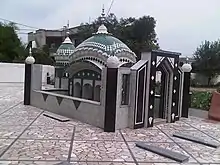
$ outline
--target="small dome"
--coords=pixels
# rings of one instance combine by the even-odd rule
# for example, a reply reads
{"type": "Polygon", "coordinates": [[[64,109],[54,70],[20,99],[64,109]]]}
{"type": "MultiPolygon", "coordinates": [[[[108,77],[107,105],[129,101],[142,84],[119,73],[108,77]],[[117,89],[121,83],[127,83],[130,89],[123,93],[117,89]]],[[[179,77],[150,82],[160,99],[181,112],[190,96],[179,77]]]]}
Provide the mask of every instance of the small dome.
{"type": "Polygon", "coordinates": [[[86,57],[93,57],[102,63],[106,65],[108,57],[112,56],[116,56],[118,57],[120,61],[125,61],[133,63],[137,62],[136,61],[136,56],[128,47],[128,46],[123,43],[123,42],[109,34],[107,28],[102,24],[98,29],[97,33],[96,33],[91,37],[86,40],[76,47],[73,54],[70,57],[70,62],[72,62],[80,59],[86,57]]]}
{"type": "Polygon", "coordinates": [[[55,59],[56,63],[69,63],[69,57],[74,51],[75,47],[73,43],[72,42],[69,37],[66,37],[66,38],[57,50],[54,56],[55,56],[55,59]]]}
{"type": "Polygon", "coordinates": [[[59,55],[70,55],[73,51],[75,48],[72,42],[69,37],[66,37],[66,39],[64,41],[57,50],[56,54],[57,53],[59,55]]]}

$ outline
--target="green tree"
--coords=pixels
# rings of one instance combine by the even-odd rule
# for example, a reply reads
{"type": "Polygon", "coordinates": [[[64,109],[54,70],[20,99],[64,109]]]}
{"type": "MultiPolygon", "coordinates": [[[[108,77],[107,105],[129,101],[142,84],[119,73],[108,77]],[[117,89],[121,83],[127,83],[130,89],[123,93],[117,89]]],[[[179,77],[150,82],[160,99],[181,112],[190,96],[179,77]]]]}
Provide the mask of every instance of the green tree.
{"type": "MultiPolygon", "coordinates": [[[[156,25],[156,22],[154,18],[149,16],[145,16],[138,19],[130,17],[131,18],[125,18],[127,19],[122,18],[118,20],[116,16],[115,15],[111,13],[106,18],[105,24],[107,27],[109,32],[121,40],[131,48],[131,50],[135,52],[139,60],[141,54],[141,50],[146,49],[157,49],[159,48],[159,44],[157,42],[155,29],[156,25]]],[[[80,38],[80,42],[84,41],[86,39],[96,32],[101,23],[101,17],[100,17],[94,21],[90,24],[86,23],[81,25],[78,32],[78,37],[80,38]]]]}
{"type": "Polygon", "coordinates": [[[15,31],[17,29],[18,29],[14,24],[10,23],[11,24],[6,24],[0,23],[0,61],[3,62],[12,62],[16,59],[23,55],[25,50],[24,51],[24,47],[22,44],[22,43],[18,37],[15,31]]]}
{"type": "Polygon", "coordinates": [[[32,54],[35,59],[35,63],[39,64],[48,65],[53,65],[54,63],[54,61],[51,57],[49,52],[49,48],[48,45],[45,45],[41,48],[35,48],[32,50],[32,54]]]}
{"type": "MultiPolygon", "coordinates": [[[[35,63],[38,64],[49,65],[53,65],[54,63],[54,59],[50,56],[49,49],[48,45],[45,45],[41,48],[33,48],[32,51],[32,55],[35,59],[35,63]]],[[[25,52],[22,54],[23,55],[16,58],[12,61],[15,62],[20,63],[24,63],[24,62],[26,58],[30,53],[29,50],[31,46],[32,45],[28,45],[27,47],[26,45],[25,52]]]]}
{"type": "Polygon", "coordinates": [[[211,80],[217,76],[220,72],[220,40],[212,42],[209,41],[206,41],[200,45],[197,49],[194,54],[195,61],[193,65],[193,67],[194,71],[203,75],[207,77],[208,79],[208,85],[210,85],[211,80]]]}
{"type": "Polygon", "coordinates": [[[149,16],[145,16],[138,19],[133,18],[123,19],[119,22],[122,22],[123,23],[120,30],[120,35],[121,33],[120,39],[132,49],[136,54],[138,58],[140,60],[141,52],[144,48],[146,50],[157,49],[159,48],[159,44],[157,42],[155,29],[156,25],[156,22],[154,18],[149,16]]]}

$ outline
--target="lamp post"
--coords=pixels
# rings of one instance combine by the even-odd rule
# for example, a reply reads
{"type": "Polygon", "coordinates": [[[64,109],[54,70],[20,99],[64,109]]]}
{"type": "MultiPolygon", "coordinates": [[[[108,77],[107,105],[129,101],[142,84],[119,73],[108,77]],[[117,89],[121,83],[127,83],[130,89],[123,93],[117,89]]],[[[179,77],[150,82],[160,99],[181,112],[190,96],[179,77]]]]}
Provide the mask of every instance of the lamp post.
{"type": "Polygon", "coordinates": [[[188,118],[189,107],[190,105],[189,106],[190,102],[190,73],[192,69],[192,67],[189,63],[185,63],[184,65],[183,63],[182,69],[184,73],[183,89],[183,93],[182,108],[182,117],[184,117],[188,118]]]}
{"type": "Polygon", "coordinates": [[[33,56],[32,55],[32,48],[30,48],[29,51],[29,55],[25,60],[25,73],[24,88],[24,105],[30,105],[30,101],[31,85],[32,64],[36,63],[35,62],[35,60],[33,56]]]}
{"type": "Polygon", "coordinates": [[[107,72],[106,81],[106,90],[105,109],[105,114],[104,131],[107,132],[115,132],[116,113],[116,108],[117,90],[117,85],[118,69],[120,62],[117,56],[110,56],[107,60],[107,72]]]}

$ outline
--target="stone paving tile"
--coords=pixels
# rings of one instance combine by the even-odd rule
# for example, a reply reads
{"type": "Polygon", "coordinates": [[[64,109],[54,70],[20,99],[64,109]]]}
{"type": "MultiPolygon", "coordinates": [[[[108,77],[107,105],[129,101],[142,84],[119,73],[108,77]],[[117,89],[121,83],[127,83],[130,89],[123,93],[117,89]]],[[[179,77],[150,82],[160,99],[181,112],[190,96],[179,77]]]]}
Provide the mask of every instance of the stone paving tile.
{"type": "MultiPolygon", "coordinates": [[[[6,90],[4,89],[2,90],[0,86],[0,90],[1,94],[0,99],[9,98],[20,98],[21,101],[23,98],[23,89],[19,88],[10,88],[10,90],[6,90]]],[[[12,99],[11,101],[13,101],[12,99]]]]}
{"type": "Polygon", "coordinates": [[[17,104],[18,104],[22,101],[20,99],[8,98],[0,98],[0,113],[2,113],[9,109],[10,108],[16,105],[17,104]]]}
{"type": "Polygon", "coordinates": [[[4,116],[13,116],[24,117],[28,116],[29,117],[37,117],[43,110],[30,106],[26,106],[22,104],[19,104],[19,105],[13,108],[2,114],[4,116]]]}
{"type": "Polygon", "coordinates": [[[185,150],[189,153],[196,159],[201,163],[216,163],[220,164],[220,148],[214,149],[216,148],[212,148],[207,146],[194,143],[179,143],[184,150],[185,150]]]}
{"type": "Polygon", "coordinates": [[[181,164],[188,165],[202,165],[198,163],[138,163],[138,165],[177,165],[181,164]]]}
{"type": "MultiPolygon", "coordinates": [[[[135,163],[131,163],[125,162],[121,163],[113,162],[71,162],[71,164],[76,165],[136,165],[135,163]]],[[[138,165],[179,165],[182,163],[138,163],[138,165]]],[[[181,164],[188,165],[199,165],[201,164],[195,163],[183,163],[181,164]]]]}
{"type": "Polygon", "coordinates": [[[212,120],[206,119],[195,117],[188,117],[190,118],[185,119],[187,118],[181,119],[181,120],[186,123],[198,129],[206,130],[209,129],[215,129],[213,130],[217,129],[220,130],[220,122],[212,120]]]}
{"type": "MultiPolygon", "coordinates": [[[[59,163],[61,162],[47,161],[0,161],[0,165],[60,165],[59,163]]],[[[125,163],[109,162],[70,162],[70,165],[136,165],[135,163],[131,163],[123,162],[125,163]]],[[[152,164],[145,164],[148,165],[154,165],[152,164]]]]}
{"type": "Polygon", "coordinates": [[[167,136],[159,130],[143,129],[123,129],[125,130],[121,130],[122,134],[124,137],[126,141],[137,141],[154,142],[172,142],[172,140],[167,136]]]}
{"type": "Polygon", "coordinates": [[[0,165],[56,165],[54,164],[58,163],[60,162],[56,162],[52,161],[54,162],[50,161],[0,161],[0,165]]]}
{"type": "Polygon", "coordinates": [[[9,145],[11,145],[11,144],[13,141],[13,139],[0,139],[0,156],[2,154],[9,145]]]}
{"type": "Polygon", "coordinates": [[[70,145],[70,141],[60,140],[17,140],[4,154],[1,158],[1,159],[8,160],[67,160],[70,145]]]}
{"type": "Polygon", "coordinates": [[[118,163],[120,162],[71,162],[71,165],[137,165],[134,163],[122,162],[118,163]]]}
{"type": "Polygon", "coordinates": [[[168,123],[156,125],[157,128],[164,130],[164,129],[168,129],[183,130],[195,130],[197,129],[193,128],[189,125],[182,121],[178,121],[174,123],[168,123]]]}
{"type": "Polygon", "coordinates": [[[25,106],[21,103],[9,110],[0,115],[0,125],[28,125],[33,121],[35,120],[38,115],[42,112],[42,110],[34,107],[29,106],[25,106]]]}
{"type": "Polygon", "coordinates": [[[16,103],[22,101],[21,97],[20,99],[21,96],[13,96],[9,95],[7,96],[1,97],[0,100],[0,105],[3,106],[1,105],[6,105],[10,103],[11,104],[16,103]]]}
{"type": "MultiPolygon", "coordinates": [[[[155,162],[160,163],[158,162],[165,163],[170,163],[174,162],[175,163],[177,161],[172,160],[154,153],[150,152],[135,146],[135,143],[129,142],[128,145],[135,157],[138,162],[155,162]]],[[[152,145],[160,147],[171,150],[172,151],[181,153],[187,156],[189,156],[189,162],[192,163],[197,163],[197,161],[190,156],[182,149],[176,144],[174,143],[147,143],[148,145],[152,145]]]]}
{"type": "Polygon", "coordinates": [[[129,162],[134,161],[130,154],[128,149],[125,143],[124,142],[108,141],[74,141],[73,144],[73,148],[71,156],[71,161],[110,161],[125,162],[129,162]]]}
{"type": "Polygon", "coordinates": [[[20,116],[6,115],[1,115],[0,118],[0,125],[16,125],[16,126],[20,125],[18,126],[23,125],[30,125],[32,121],[33,122],[34,121],[36,117],[35,116],[31,117],[33,116],[28,117],[30,116],[22,117],[23,116],[18,117],[20,116]]]}
{"type": "Polygon", "coordinates": [[[216,131],[210,130],[200,130],[210,136],[219,141],[220,144],[220,130],[214,130],[216,131]]]}
{"type": "Polygon", "coordinates": [[[210,163],[208,164],[200,164],[203,165],[219,165],[219,163],[215,163],[215,164],[210,163]]]}
{"type": "Polygon", "coordinates": [[[187,165],[202,165],[198,163],[137,163],[140,165],[178,165],[182,164],[187,165]]]}
{"type": "Polygon", "coordinates": [[[19,97],[23,98],[23,92],[24,94],[23,89],[22,87],[2,87],[0,84],[1,97],[10,97],[21,96],[19,97]]]}
{"type": "Polygon", "coordinates": [[[21,139],[62,139],[71,140],[73,132],[74,127],[56,127],[48,125],[49,126],[31,126],[24,132],[20,138],[21,139]]]}
{"type": "Polygon", "coordinates": [[[212,122],[208,123],[206,122],[202,122],[200,123],[195,123],[197,124],[192,123],[191,125],[196,128],[202,130],[209,130],[216,131],[220,131],[220,123],[210,123],[212,122]]]}
{"type": "MultiPolygon", "coordinates": [[[[0,165],[59,165],[60,162],[44,161],[0,161],[0,165]]],[[[70,162],[70,164],[68,165],[136,165],[135,163],[121,162],[120,163],[116,162],[70,162]]],[[[180,163],[137,163],[140,165],[180,165],[180,163]]],[[[201,164],[193,163],[183,163],[181,164],[188,165],[199,165],[201,164]]],[[[213,164],[202,164],[205,165],[215,165],[213,164]]]]}
{"type": "Polygon", "coordinates": [[[4,126],[0,125],[0,139],[4,139],[11,138],[11,139],[16,138],[24,131],[27,126],[4,126]]]}
{"type": "Polygon", "coordinates": [[[68,127],[76,125],[77,124],[71,121],[69,122],[61,122],[57,120],[47,117],[42,114],[42,115],[37,118],[32,125],[33,127],[33,125],[36,126],[49,126],[47,125],[53,126],[68,127]]]}
{"type": "Polygon", "coordinates": [[[124,141],[119,131],[117,131],[114,133],[108,133],[103,131],[103,129],[98,128],[90,126],[88,127],[76,126],[75,134],[74,136],[74,140],[78,141],[79,140],[87,141],[90,140],[99,140],[116,141],[124,141]]]}
{"type": "Polygon", "coordinates": [[[187,123],[199,123],[204,121],[208,119],[206,119],[192,116],[187,117],[189,118],[180,118],[180,121],[183,121],[187,123]]]}
{"type": "Polygon", "coordinates": [[[84,123],[80,121],[73,119],[69,122],[71,122],[71,124],[75,125],[75,126],[87,128],[87,127],[91,127],[98,128],[98,127],[93,126],[87,123],[84,123]]]}
{"type": "MultiPolygon", "coordinates": [[[[119,132],[113,133],[104,133],[103,130],[75,120],[68,122],[60,122],[41,115],[9,149],[0,159],[0,164],[11,165],[19,164],[20,165],[32,164],[49,165],[55,164],[67,159],[73,127],[76,126],[75,141],[74,140],[71,161],[83,161],[81,162],[72,162],[72,164],[87,165],[132,165],[135,163],[128,163],[133,161],[129,151],[119,132]],[[67,140],[50,140],[52,138],[65,139],[67,140]],[[33,140],[36,138],[43,139],[41,140],[33,140]],[[8,161],[10,160],[19,160],[17,161],[8,161]]],[[[23,103],[19,104],[23,99],[22,84],[0,84],[0,155],[14,140],[9,138],[16,138],[43,110],[29,106],[24,106],[23,103]],[[18,105],[12,109],[8,109],[16,105],[18,105]]],[[[207,135],[220,140],[220,122],[217,122],[205,119],[193,117],[181,118],[181,120],[173,124],[167,123],[156,125],[153,128],[133,130],[125,129],[121,131],[126,140],[143,141],[152,142],[151,145],[157,145],[187,154],[185,151],[178,147],[175,143],[171,143],[169,138],[174,131],[186,132],[190,132],[194,135],[210,140],[213,139],[207,135]],[[160,129],[162,129],[168,136],[161,134],[160,129]],[[200,129],[208,135],[202,133],[197,129],[200,129]],[[163,143],[154,143],[156,142],[165,142],[163,143]]],[[[188,152],[205,165],[212,164],[220,164],[220,150],[189,142],[187,143],[183,140],[174,140],[179,144],[188,152]]],[[[129,146],[139,162],[141,161],[140,165],[171,165],[180,164],[173,161],[146,151],[136,147],[133,142],[128,142],[129,146]],[[149,162],[143,162],[147,160],[149,162]]],[[[190,158],[190,163],[183,163],[190,165],[197,165],[196,161],[192,158],[190,158]]]]}
{"type": "Polygon", "coordinates": [[[190,141],[175,137],[173,137],[173,134],[176,133],[181,133],[189,135],[195,137],[197,137],[208,142],[213,142],[218,143],[218,141],[209,136],[198,130],[162,130],[162,132],[163,132],[176,142],[190,142],[190,141]]]}

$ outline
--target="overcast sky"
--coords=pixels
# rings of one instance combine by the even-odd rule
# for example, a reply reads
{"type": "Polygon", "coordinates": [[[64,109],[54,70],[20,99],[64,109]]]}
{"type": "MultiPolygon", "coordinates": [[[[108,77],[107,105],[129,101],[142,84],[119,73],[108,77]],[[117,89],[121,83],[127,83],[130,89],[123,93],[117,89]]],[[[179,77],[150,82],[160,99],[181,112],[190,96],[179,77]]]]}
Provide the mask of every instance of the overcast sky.
{"type": "MultiPolygon", "coordinates": [[[[202,41],[207,40],[217,40],[220,36],[220,0],[115,0],[111,10],[117,17],[128,17],[132,16],[137,18],[146,15],[152,16],[157,20],[156,28],[157,36],[159,40],[160,47],[165,50],[168,50],[180,52],[185,56],[190,56],[195,50],[197,46],[201,44],[202,41]]],[[[106,10],[110,7],[111,0],[0,0],[0,18],[12,20],[21,23],[39,28],[56,29],[60,28],[67,24],[67,20],[70,20],[70,27],[78,25],[82,22],[89,22],[89,16],[92,20],[99,16],[101,11],[102,5],[104,3],[106,10]]],[[[27,35],[20,35],[25,42],[27,39],[27,35]]]]}

